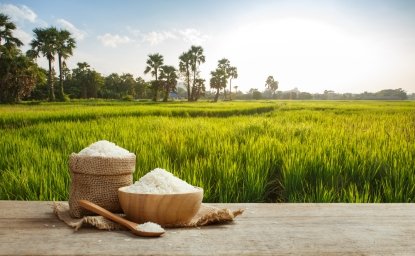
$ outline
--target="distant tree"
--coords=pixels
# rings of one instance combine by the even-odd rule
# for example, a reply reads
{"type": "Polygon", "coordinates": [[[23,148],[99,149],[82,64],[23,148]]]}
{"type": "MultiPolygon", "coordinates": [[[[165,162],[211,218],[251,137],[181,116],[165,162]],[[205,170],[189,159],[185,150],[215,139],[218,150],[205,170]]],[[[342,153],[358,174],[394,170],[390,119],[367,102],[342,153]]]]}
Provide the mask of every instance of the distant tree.
{"type": "Polygon", "coordinates": [[[29,96],[38,81],[42,78],[41,73],[36,63],[35,63],[29,58],[22,54],[20,50],[15,47],[11,47],[10,49],[2,50],[2,56],[0,59],[0,102],[19,102],[24,97],[29,96]]]}
{"type": "Polygon", "coordinates": [[[141,77],[137,77],[139,78],[136,78],[135,90],[136,94],[136,98],[141,99],[146,98],[146,91],[149,86],[149,84],[141,77]]]}
{"type": "Polygon", "coordinates": [[[220,75],[219,75],[217,70],[211,72],[210,85],[210,86],[212,89],[216,89],[216,93],[214,98],[214,102],[217,102],[219,97],[220,90],[221,88],[220,75]]]}
{"type": "Polygon", "coordinates": [[[87,93],[87,97],[90,98],[98,98],[98,92],[103,85],[104,83],[104,77],[98,72],[94,70],[89,70],[86,78],[87,88],[88,88],[87,93]]]}
{"type": "Polygon", "coordinates": [[[204,51],[202,47],[200,46],[195,46],[193,45],[189,51],[191,58],[190,65],[191,63],[191,70],[193,74],[193,83],[191,95],[191,101],[195,101],[196,83],[196,78],[198,77],[200,64],[205,62],[205,57],[203,51],[204,51]]]}
{"type": "Polygon", "coordinates": [[[397,88],[399,89],[385,89],[375,93],[375,97],[376,99],[391,100],[405,100],[409,97],[407,97],[407,93],[401,88],[397,88]]]}
{"type": "Polygon", "coordinates": [[[252,94],[252,98],[256,100],[262,99],[262,93],[257,89],[250,89],[250,93],[252,94]]]}
{"type": "Polygon", "coordinates": [[[192,54],[189,49],[189,51],[187,52],[185,52],[180,55],[179,60],[180,60],[179,65],[179,69],[181,76],[185,78],[185,82],[187,90],[187,97],[188,101],[191,101],[191,88],[190,86],[191,82],[191,78],[192,60],[192,54]]]}
{"type": "Polygon", "coordinates": [[[164,60],[163,56],[158,53],[154,53],[156,54],[152,54],[148,55],[147,65],[145,70],[144,73],[146,74],[150,72],[151,71],[151,75],[155,77],[155,81],[156,82],[152,83],[152,88],[154,93],[153,97],[153,101],[157,101],[158,99],[158,93],[160,85],[159,84],[158,77],[160,70],[160,69],[164,62],[164,60]]]}
{"type": "Polygon", "coordinates": [[[69,31],[65,30],[61,30],[57,32],[56,43],[56,51],[58,55],[59,73],[59,82],[60,86],[59,93],[59,99],[63,101],[65,100],[64,88],[63,84],[64,70],[64,66],[66,66],[65,62],[64,62],[67,58],[73,54],[73,49],[75,48],[76,44],[75,39],[71,37],[71,33],[69,31]]]}
{"type": "Polygon", "coordinates": [[[22,54],[21,50],[17,47],[24,45],[19,39],[13,36],[13,33],[16,28],[15,24],[11,22],[8,16],[0,13],[0,102],[19,102],[22,98],[30,95],[36,84],[42,77],[39,67],[29,58],[22,54]]]}
{"type": "Polygon", "coordinates": [[[3,49],[3,48],[7,48],[18,47],[23,46],[23,43],[17,38],[13,36],[13,33],[16,28],[16,25],[12,22],[11,22],[9,17],[6,15],[2,13],[0,13],[0,51],[2,55],[4,54],[3,49]]]}
{"type": "Polygon", "coordinates": [[[65,80],[66,79],[71,76],[71,72],[69,68],[67,66],[65,61],[63,61],[62,64],[62,77],[64,82],[65,80]]]}
{"type": "MultiPolygon", "coordinates": [[[[221,69],[222,71],[221,73],[227,78],[225,79],[229,79],[229,92],[230,94],[229,99],[232,100],[232,79],[236,79],[238,77],[237,68],[233,66],[231,66],[230,62],[227,58],[223,58],[218,61],[218,69],[221,69]]],[[[226,88],[224,88],[224,96],[225,100],[227,98],[226,93],[226,88]]]]}
{"type": "Polygon", "coordinates": [[[206,90],[205,83],[205,79],[197,78],[195,84],[194,101],[197,101],[200,97],[204,95],[206,90]]]}
{"type": "Polygon", "coordinates": [[[217,90],[214,98],[214,102],[217,102],[219,97],[220,91],[222,89],[226,88],[227,78],[226,72],[225,69],[222,69],[218,67],[216,70],[211,72],[210,87],[217,90]]]}
{"type": "Polygon", "coordinates": [[[126,98],[124,97],[130,96],[131,98],[135,98],[136,94],[135,88],[136,86],[136,81],[131,73],[125,73],[120,77],[121,81],[120,89],[121,93],[122,91],[121,96],[122,94],[121,98],[126,98]]]}
{"type": "Polygon", "coordinates": [[[159,97],[159,92],[161,88],[161,85],[160,80],[151,80],[149,83],[150,86],[149,86],[151,93],[152,96],[151,97],[152,101],[158,101],[159,97]]]}
{"type": "Polygon", "coordinates": [[[162,87],[164,93],[163,102],[167,102],[170,92],[171,92],[175,91],[177,83],[177,79],[178,77],[176,71],[177,71],[175,67],[167,65],[163,65],[162,67],[161,65],[161,71],[160,76],[162,87]]]}
{"type": "Polygon", "coordinates": [[[23,98],[26,100],[40,100],[44,101],[48,99],[49,95],[49,89],[47,80],[48,76],[48,72],[45,68],[38,67],[39,72],[38,73],[38,80],[32,92],[27,96],[23,98]]]}
{"type": "Polygon", "coordinates": [[[81,62],[77,63],[77,68],[73,69],[73,78],[76,82],[76,86],[80,89],[80,93],[78,97],[86,99],[87,97],[88,99],[88,85],[89,87],[88,75],[91,71],[90,66],[88,63],[84,62],[81,62]]]}
{"type": "Polygon", "coordinates": [[[123,95],[120,89],[122,81],[121,80],[120,76],[116,73],[111,73],[111,74],[106,77],[105,76],[103,87],[102,87],[100,92],[100,96],[104,98],[115,99],[121,99],[123,95]]]}
{"type": "MultiPolygon", "coordinates": [[[[218,69],[222,70],[221,72],[225,77],[226,81],[230,76],[229,73],[230,68],[231,68],[229,59],[223,58],[218,61],[218,69]]],[[[224,88],[224,99],[226,99],[226,84],[224,88]]]]}
{"type": "Polygon", "coordinates": [[[233,86],[233,87],[235,91],[235,100],[238,96],[238,86],[233,86]]]}
{"type": "Polygon", "coordinates": [[[133,99],[134,98],[141,97],[143,93],[143,88],[138,87],[138,84],[142,85],[145,81],[140,77],[136,79],[129,73],[125,73],[120,76],[116,73],[112,73],[104,79],[104,83],[100,91],[99,90],[99,95],[104,98],[121,99],[129,98],[133,99]]]}
{"type": "Polygon", "coordinates": [[[274,97],[273,92],[271,90],[267,89],[265,89],[262,93],[262,97],[265,99],[271,99],[276,98],[278,97],[274,97]]]}
{"type": "Polygon", "coordinates": [[[230,96],[230,100],[232,100],[232,94],[231,87],[232,89],[231,82],[232,84],[232,79],[237,79],[238,77],[237,68],[233,66],[232,66],[228,69],[229,81],[230,96]]]}
{"type": "Polygon", "coordinates": [[[279,83],[277,82],[279,81],[274,80],[274,77],[272,76],[268,76],[267,81],[266,79],[265,87],[272,91],[274,97],[276,91],[277,91],[279,83]]]}
{"type": "Polygon", "coordinates": [[[40,53],[47,58],[48,62],[49,70],[48,82],[50,90],[49,99],[51,101],[55,101],[54,82],[52,63],[54,60],[54,56],[57,51],[57,46],[56,42],[58,33],[58,31],[55,27],[53,27],[43,29],[39,28],[36,28],[33,30],[35,37],[30,44],[32,49],[28,51],[27,56],[34,58],[38,58],[40,53]]]}
{"type": "Polygon", "coordinates": [[[311,94],[307,92],[300,92],[298,98],[298,99],[307,100],[313,99],[313,98],[312,94],[311,94]]]}
{"type": "Polygon", "coordinates": [[[102,95],[101,89],[105,83],[104,78],[101,74],[96,71],[91,69],[89,64],[85,62],[77,63],[77,68],[72,70],[72,77],[70,83],[70,87],[69,91],[73,97],[84,98],[84,99],[89,98],[98,98],[98,91],[102,95]]]}

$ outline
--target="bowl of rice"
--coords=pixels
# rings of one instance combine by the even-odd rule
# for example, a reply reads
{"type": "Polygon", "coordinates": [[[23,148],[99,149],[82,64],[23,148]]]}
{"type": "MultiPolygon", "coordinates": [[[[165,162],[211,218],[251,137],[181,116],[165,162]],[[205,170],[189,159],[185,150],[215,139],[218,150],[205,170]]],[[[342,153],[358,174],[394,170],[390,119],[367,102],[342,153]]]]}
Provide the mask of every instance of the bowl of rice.
{"type": "Polygon", "coordinates": [[[198,187],[193,186],[169,172],[160,168],[156,168],[145,175],[133,184],[129,186],[125,186],[118,189],[118,195],[121,207],[127,218],[132,221],[139,223],[152,222],[160,224],[162,226],[173,226],[187,223],[195,216],[199,209],[203,198],[203,189],[198,187]]]}

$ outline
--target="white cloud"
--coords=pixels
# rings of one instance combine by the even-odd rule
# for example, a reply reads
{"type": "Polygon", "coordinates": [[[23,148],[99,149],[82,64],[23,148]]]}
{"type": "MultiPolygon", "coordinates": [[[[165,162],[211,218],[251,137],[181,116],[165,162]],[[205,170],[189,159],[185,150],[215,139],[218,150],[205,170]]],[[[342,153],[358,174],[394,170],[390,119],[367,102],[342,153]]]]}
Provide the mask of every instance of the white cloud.
{"type": "Polygon", "coordinates": [[[9,4],[0,4],[0,8],[1,12],[2,12],[9,16],[15,21],[24,21],[26,20],[32,23],[35,23],[37,19],[37,16],[35,12],[25,5],[15,6],[17,5],[9,4]]]}
{"type": "Polygon", "coordinates": [[[114,35],[109,33],[107,33],[103,35],[97,37],[101,42],[104,46],[112,47],[115,48],[120,44],[124,44],[134,41],[127,36],[121,36],[117,34],[114,35]]]}
{"type": "Polygon", "coordinates": [[[203,34],[198,30],[193,28],[189,28],[178,30],[180,29],[174,29],[167,31],[153,31],[145,33],[137,29],[134,29],[128,26],[127,29],[131,36],[143,42],[148,43],[151,45],[157,45],[171,39],[176,40],[182,40],[185,42],[189,42],[193,44],[201,44],[206,41],[209,37],[207,35],[203,34]]]}
{"type": "Polygon", "coordinates": [[[203,34],[198,30],[192,28],[188,28],[183,30],[178,30],[177,33],[182,37],[185,42],[190,42],[190,43],[199,45],[206,41],[208,38],[208,36],[203,34]]]}
{"type": "Polygon", "coordinates": [[[67,30],[78,40],[83,40],[85,37],[87,33],[84,31],[79,29],[73,25],[73,24],[66,20],[62,19],[58,19],[56,22],[63,28],[67,30]]]}
{"type": "Polygon", "coordinates": [[[156,32],[158,31],[153,31],[143,35],[143,41],[146,42],[150,43],[150,45],[156,45],[161,43],[169,39],[175,39],[178,37],[172,32],[168,31],[156,32]]]}
{"type": "Polygon", "coordinates": [[[137,37],[142,37],[143,35],[143,34],[140,30],[132,28],[133,27],[127,26],[126,28],[127,30],[132,36],[137,37]]]}
{"type": "Polygon", "coordinates": [[[22,41],[24,45],[26,45],[30,44],[31,40],[32,40],[32,36],[23,30],[18,27],[14,30],[14,34],[13,35],[17,38],[22,41]]]}

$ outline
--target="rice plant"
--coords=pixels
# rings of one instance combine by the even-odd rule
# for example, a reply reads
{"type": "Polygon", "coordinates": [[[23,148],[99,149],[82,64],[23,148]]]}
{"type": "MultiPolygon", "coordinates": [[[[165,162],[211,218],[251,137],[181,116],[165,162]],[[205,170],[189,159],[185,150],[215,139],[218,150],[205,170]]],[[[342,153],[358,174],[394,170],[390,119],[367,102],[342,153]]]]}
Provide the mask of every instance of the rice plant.
{"type": "Polygon", "coordinates": [[[95,141],[105,139],[113,142],[137,154],[135,180],[156,167],[165,168],[190,183],[205,188],[205,202],[415,202],[415,102],[396,102],[290,101],[201,103],[180,103],[159,104],[101,101],[91,102],[60,103],[33,105],[0,106],[0,199],[35,200],[67,200],[70,181],[68,166],[68,156],[73,152],[77,152],[95,141]]]}

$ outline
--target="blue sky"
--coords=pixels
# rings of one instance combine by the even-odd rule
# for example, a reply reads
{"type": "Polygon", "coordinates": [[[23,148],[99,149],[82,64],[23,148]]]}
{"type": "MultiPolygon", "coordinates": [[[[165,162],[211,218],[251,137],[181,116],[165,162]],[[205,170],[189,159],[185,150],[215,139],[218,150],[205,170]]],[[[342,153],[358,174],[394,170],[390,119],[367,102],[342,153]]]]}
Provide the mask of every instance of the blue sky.
{"type": "MultiPolygon", "coordinates": [[[[18,27],[16,34],[27,45],[32,38],[32,28],[54,26],[68,30],[76,37],[77,47],[68,62],[70,68],[75,67],[77,62],[86,62],[103,75],[108,75],[113,72],[129,73],[151,79],[143,74],[148,54],[157,52],[165,56],[165,64],[178,66],[178,56],[192,45],[200,45],[205,49],[206,63],[201,65],[201,76],[208,81],[210,72],[216,67],[218,60],[225,57],[238,69],[239,77],[231,83],[245,92],[254,87],[263,90],[267,75],[273,75],[280,83],[280,90],[288,90],[296,87],[302,91],[317,92],[332,90],[339,92],[351,92],[376,91],[388,88],[402,88],[408,92],[415,92],[415,1],[274,1],[268,0],[246,1],[242,0],[226,1],[185,1],[143,1],[53,0],[22,1],[18,0],[0,2],[0,11],[9,15],[18,27]]],[[[46,67],[46,60],[39,59],[39,64],[46,67]]]]}

